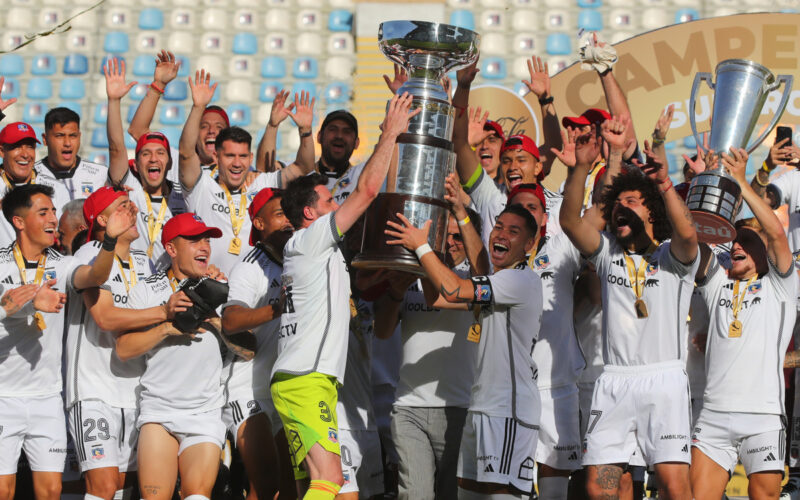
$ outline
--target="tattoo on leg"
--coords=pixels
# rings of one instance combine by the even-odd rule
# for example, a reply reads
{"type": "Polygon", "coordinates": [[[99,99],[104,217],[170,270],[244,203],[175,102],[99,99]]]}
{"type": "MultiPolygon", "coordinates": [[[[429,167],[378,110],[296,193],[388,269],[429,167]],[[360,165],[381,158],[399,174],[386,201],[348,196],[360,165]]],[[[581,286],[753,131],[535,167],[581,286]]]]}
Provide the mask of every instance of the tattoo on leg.
{"type": "MultiPolygon", "coordinates": [[[[603,490],[610,490],[617,491],[619,487],[619,483],[623,472],[621,467],[613,465],[597,465],[597,478],[594,483],[603,490]]],[[[614,494],[614,498],[618,497],[614,494]]]]}
{"type": "Polygon", "coordinates": [[[152,495],[156,495],[160,492],[160,487],[155,485],[145,485],[141,489],[147,494],[152,495]]]}

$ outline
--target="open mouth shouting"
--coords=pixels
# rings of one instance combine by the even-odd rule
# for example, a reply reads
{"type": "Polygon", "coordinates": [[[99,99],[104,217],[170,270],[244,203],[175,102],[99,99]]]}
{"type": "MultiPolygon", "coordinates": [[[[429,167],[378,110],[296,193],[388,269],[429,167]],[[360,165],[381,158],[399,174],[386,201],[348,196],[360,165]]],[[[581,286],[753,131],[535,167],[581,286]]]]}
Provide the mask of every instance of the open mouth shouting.
{"type": "Polygon", "coordinates": [[[504,242],[494,241],[491,246],[490,256],[492,261],[495,262],[503,261],[507,256],[509,252],[509,246],[504,242]]]}

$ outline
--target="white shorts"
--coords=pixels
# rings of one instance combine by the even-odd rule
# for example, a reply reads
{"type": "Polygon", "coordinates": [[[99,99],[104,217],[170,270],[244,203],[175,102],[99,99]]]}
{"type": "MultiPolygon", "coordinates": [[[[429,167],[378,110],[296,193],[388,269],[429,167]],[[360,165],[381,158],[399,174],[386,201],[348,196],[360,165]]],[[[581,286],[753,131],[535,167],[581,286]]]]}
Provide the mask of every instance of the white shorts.
{"type": "Polygon", "coordinates": [[[480,413],[468,411],[460,447],[457,474],[459,478],[469,479],[481,482],[510,485],[524,493],[532,493],[534,476],[534,459],[538,438],[538,429],[526,427],[512,418],[493,417],[480,413]]]}
{"type": "Polygon", "coordinates": [[[384,493],[383,470],[380,438],[377,430],[349,430],[339,428],[339,440],[341,453],[342,470],[344,481],[340,494],[358,492],[360,498],[370,498],[384,493]]]}
{"type": "Polygon", "coordinates": [[[191,446],[208,442],[216,444],[221,450],[225,442],[226,429],[222,419],[222,413],[221,408],[197,414],[178,414],[168,417],[161,415],[152,415],[140,414],[137,420],[137,428],[141,429],[144,424],[151,423],[159,424],[175,437],[179,443],[178,455],[191,446]]]}
{"type": "Polygon", "coordinates": [[[538,435],[538,443],[535,456],[536,462],[545,464],[555,469],[572,471],[581,468],[581,449],[579,392],[577,386],[572,385],[549,389],[540,389],[541,407],[540,425],[538,435]]]}
{"type": "Polygon", "coordinates": [[[238,431],[242,423],[251,417],[261,413],[266,414],[270,422],[273,436],[282,430],[283,426],[279,416],[275,409],[271,399],[240,399],[231,401],[224,406],[222,410],[222,419],[226,429],[234,436],[234,445],[238,444],[238,431]]]}
{"type": "Polygon", "coordinates": [[[66,433],[64,404],[60,393],[51,396],[35,397],[0,397],[0,475],[16,474],[21,450],[25,451],[31,470],[39,472],[62,472],[65,466],[66,456],[66,433]]]}
{"type": "Polygon", "coordinates": [[[89,470],[108,467],[118,468],[120,472],[136,471],[138,432],[136,425],[135,409],[116,408],[97,400],[78,401],[69,409],[69,429],[82,473],[89,470]]]}
{"type": "MultiPolygon", "coordinates": [[[[795,392],[791,423],[790,424],[790,438],[789,467],[793,468],[800,466],[800,370],[794,370],[795,392]]],[[[796,259],[796,265],[800,265],[796,259]]],[[[800,327],[800,325],[796,325],[796,329],[800,327]]],[[[800,302],[797,306],[800,307],[800,302]]]]}
{"type": "Polygon", "coordinates": [[[785,443],[785,431],[781,416],[777,415],[727,412],[719,412],[707,409],[703,409],[695,426],[692,438],[692,446],[697,448],[712,460],[732,474],[740,457],[747,475],[767,471],[784,471],[785,443]]]}
{"type": "Polygon", "coordinates": [[[682,362],[675,362],[633,367],[607,366],[596,382],[585,440],[583,465],[630,463],[638,443],[645,463],[651,465],[666,462],[690,463],[690,399],[688,381],[682,362]]]}
{"type": "Polygon", "coordinates": [[[588,426],[590,412],[595,383],[578,383],[580,419],[580,428],[581,440],[585,439],[586,430],[588,426]]]}

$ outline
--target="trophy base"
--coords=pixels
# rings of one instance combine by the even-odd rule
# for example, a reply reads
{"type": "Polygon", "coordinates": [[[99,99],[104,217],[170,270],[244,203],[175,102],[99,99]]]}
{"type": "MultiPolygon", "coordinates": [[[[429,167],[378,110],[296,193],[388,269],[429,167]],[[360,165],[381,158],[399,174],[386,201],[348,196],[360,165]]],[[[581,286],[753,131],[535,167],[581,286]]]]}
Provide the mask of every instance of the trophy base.
{"type": "Polygon", "coordinates": [[[699,210],[692,210],[691,212],[696,228],[698,240],[705,243],[712,244],[720,244],[729,242],[734,240],[736,235],[736,231],[733,224],[720,215],[711,212],[699,210]]]}
{"type": "Polygon", "coordinates": [[[427,220],[432,220],[429,235],[429,244],[439,258],[444,260],[444,244],[446,239],[447,221],[449,206],[445,201],[422,196],[397,193],[381,193],[365,212],[362,251],[351,262],[352,267],[360,269],[387,269],[410,273],[421,276],[426,275],[415,254],[400,245],[389,245],[385,242],[390,238],[383,232],[386,228],[386,221],[401,222],[396,214],[401,212],[415,227],[422,227],[427,220]]]}
{"type": "Polygon", "coordinates": [[[729,242],[735,239],[736,233],[733,222],[741,204],[741,189],[735,180],[724,175],[720,175],[714,171],[708,171],[698,175],[692,181],[686,201],[687,205],[691,212],[696,228],[699,241],[711,244],[717,244],[729,242]]]}

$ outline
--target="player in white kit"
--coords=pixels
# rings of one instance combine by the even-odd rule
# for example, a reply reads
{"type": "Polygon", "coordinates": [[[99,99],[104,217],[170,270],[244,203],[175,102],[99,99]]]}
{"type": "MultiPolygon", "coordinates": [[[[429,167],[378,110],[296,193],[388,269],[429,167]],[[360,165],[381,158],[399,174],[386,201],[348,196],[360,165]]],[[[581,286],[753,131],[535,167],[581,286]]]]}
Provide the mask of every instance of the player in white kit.
{"type": "MultiPolygon", "coordinates": [[[[254,248],[234,266],[229,277],[228,302],[223,306],[222,325],[224,330],[233,333],[253,329],[257,338],[257,348],[254,360],[245,361],[228,352],[223,367],[223,380],[225,392],[225,405],[223,409],[223,420],[233,436],[244,462],[250,483],[248,500],[271,499],[282,485],[280,479],[291,473],[288,448],[269,390],[269,377],[277,355],[278,332],[282,310],[281,297],[281,276],[283,269],[283,248],[294,230],[281,209],[282,192],[266,187],[257,194],[249,208],[249,215],[253,224],[249,239],[254,248]],[[280,443],[276,454],[276,441],[280,443]]],[[[290,488],[294,491],[293,480],[290,488]]]]}
{"type": "MultiPolygon", "coordinates": [[[[277,172],[258,173],[252,183],[245,184],[252,160],[251,135],[239,127],[231,127],[221,130],[215,140],[218,164],[217,179],[203,174],[201,159],[196,150],[196,140],[201,118],[216,89],[217,84],[210,85],[210,75],[201,70],[190,83],[193,105],[181,135],[179,173],[187,208],[223,231],[223,236],[212,242],[213,263],[225,273],[229,272],[238,259],[252,249],[248,239],[251,223],[247,213],[247,208],[256,194],[263,188],[285,186],[292,180],[313,171],[313,164],[293,164],[277,172]]],[[[291,115],[298,125],[301,137],[301,148],[313,148],[311,130],[313,104],[304,93],[297,103],[295,112],[291,115]]]]}
{"type": "Polygon", "coordinates": [[[603,213],[611,232],[601,232],[580,218],[586,177],[601,147],[595,132],[578,137],[576,148],[577,165],[569,171],[561,213],[561,225],[579,251],[594,264],[601,279],[604,318],[603,339],[604,371],[596,382],[584,449],[583,465],[587,467],[587,489],[591,499],[618,494],[619,480],[638,444],[646,462],[654,466],[660,482],[660,494],[668,498],[690,498],[689,473],[690,402],[685,367],[686,322],[698,257],[697,235],[688,209],[674,189],[667,175],[666,161],[649,151],[648,162],[642,173],[634,170],[619,174],[604,193],[603,213]]]}
{"type": "Polygon", "coordinates": [[[720,499],[739,459],[743,463],[748,479],[748,497],[756,499],[777,498],[780,494],[784,468],[785,442],[784,374],[783,363],[794,325],[799,279],[794,269],[792,253],[782,225],[766,203],[746,181],[747,153],[741,149],[731,149],[731,154],[722,153],[722,164],[738,182],[744,199],[761,225],[761,233],[745,227],[739,228],[731,249],[731,266],[727,274],[710,251],[704,251],[704,258],[711,259],[707,268],[698,273],[698,285],[709,311],[709,328],[706,349],[706,384],[701,411],[692,436],[692,460],[691,473],[694,499],[720,499]]]}

